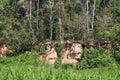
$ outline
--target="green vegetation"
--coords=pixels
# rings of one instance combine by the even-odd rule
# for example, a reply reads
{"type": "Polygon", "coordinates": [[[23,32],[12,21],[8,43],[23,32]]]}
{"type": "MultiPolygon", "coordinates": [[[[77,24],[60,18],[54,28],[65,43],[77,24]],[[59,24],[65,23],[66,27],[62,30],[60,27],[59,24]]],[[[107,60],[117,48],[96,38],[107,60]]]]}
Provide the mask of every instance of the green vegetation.
{"type": "Polygon", "coordinates": [[[5,43],[10,46],[11,50],[12,49],[17,53],[24,51],[26,51],[36,49],[36,46],[39,46],[39,43],[43,43],[50,40],[60,41],[73,40],[71,41],[77,40],[81,40],[86,42],[93,41],[101,41],[108,40],[114,43],[114,47],[116,48],[113,48],[118,50],[118,48],[120,45],[120,39],[119,35],[120,29],[120,1],[118,0],[73,0],[75,1],[69,0],[63,0],[59,1],[53,0],[43,0],[45,1],[39,0],[1,0],[0,3],[0,37],[0,44],[5,43]]]}
{"type": "Polygon", "coordinates": [[[71,67],[67,68],[63,67],[64,68],[58,67],[60,68],[53,68],[44,63],[40,61],[38,56],[39,54],[35,52],[26,52],[26,53],[19,55],[13,56],[15,57],[10,57],[0,58],[0,80],[119,80],[120,78],[120,66],[115,64],[108,67],[100,67],[91,69],[79,70],[78,70],[74,68],[69,68],[71,67]]]}
{"type": "Polygon", "coordinates": [[[84,69],[89,68],[93,68],[101,66],[105,66],[103,67],[114,65],[115,64],[115,60],[112,58],[112,54],[111,54],[104,50],[103,49],[99,50],[95,49],[91,48],[93,49],[84,49],[81,62],[78,64],[77,65],[77,69],[84,69]]]}
{"type": "Polygon", "coordinates": [[[14,53],[13,56],[0,57],[0,80],[120,80],[120,24],[120,0],[0,0],[0,47],[3,43],[7,44],[7,47],[14,53]],[[85,45],[88,46],[89,42],[93,42],[95,41],[99,43],[103,41],[109,41],[113,44],[109,52],[105,51],[106,50],[99,49],[100,45],[95,45],[95,49],[84,49],[82,57],[81,62],[75,66],[68,64],[61,65],[61,61],[60,57],[64,49],[64,44],[58,43],[66,40],[77,41],[81,40],[84,42],[86,42],[85,45]],[[39,54],[45,54],[45,48],[43,44],[47,41],[59,42],[54,45],[58,54],[59,58],[57,60],[55,64],[55,68],[51,68],[48,64],[44,63],[39,60],[39,54]]]}

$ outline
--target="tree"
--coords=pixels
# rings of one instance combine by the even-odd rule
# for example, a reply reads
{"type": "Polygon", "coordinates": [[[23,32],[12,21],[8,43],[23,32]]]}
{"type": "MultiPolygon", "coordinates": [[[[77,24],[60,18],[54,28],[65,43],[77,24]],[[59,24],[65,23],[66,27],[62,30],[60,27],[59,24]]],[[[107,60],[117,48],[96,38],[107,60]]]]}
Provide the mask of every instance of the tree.
{"type": "Polygon", "coordinates": [[[92,22],[91,25],[93,31],[94,28],[94,22],[95,12],[96,4],[96,0],[94,0],[93,11],[92,18],[92,22]]]}

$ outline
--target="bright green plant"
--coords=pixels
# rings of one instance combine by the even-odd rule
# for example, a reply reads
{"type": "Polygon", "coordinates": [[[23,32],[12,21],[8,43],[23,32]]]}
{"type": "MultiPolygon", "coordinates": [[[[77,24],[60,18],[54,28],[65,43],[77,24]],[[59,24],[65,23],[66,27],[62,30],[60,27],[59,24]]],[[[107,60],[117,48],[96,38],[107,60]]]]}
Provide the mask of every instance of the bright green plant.
{"type": "Polygon", "coordinates": [[[81,69],[92,68],[102,66],[109,66],[115,63],[114,59],[111,57],[111,55],[104,50],[103,49],[99,50],[95,49],[91,48],[93,49],[86,49],[84,50],[82,55],[82,59],[78,65],[77,63],[77,69],[81,69]]]}

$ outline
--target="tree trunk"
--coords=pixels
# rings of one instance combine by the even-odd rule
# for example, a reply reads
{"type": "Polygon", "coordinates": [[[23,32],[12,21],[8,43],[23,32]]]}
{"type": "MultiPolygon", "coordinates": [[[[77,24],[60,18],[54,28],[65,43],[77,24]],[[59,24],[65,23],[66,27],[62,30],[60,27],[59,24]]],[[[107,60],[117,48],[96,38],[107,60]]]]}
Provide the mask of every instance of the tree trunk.
{"type": "Polygon", "coordinates": [[[88,5],[89,1],[87,0],[86,4],[87,3],[86,7],[87,9],[86,8],[87,12],[86,10],[87,19],[86,17],[87,21],[86,19],[86,27],[88,32],[89,30],[89,19],[88,21],[89,13],[89,6],[88,5]]]}
{"type": "Polygon", "coordinates": [[[59,22],[57,23],[59,23],[60,35],[60,41],[62,41],[62,33],[61,35],[62,31],[62,25],[61,16],[59,12],[59,22]]]}
{"type": "Polygon", "coordinates": [[[53,0],[49,0],[50,10],[50,16],[49,14],[50,22],[50,41],[52,41],[53,37],[53,11],[52,10],[54,5],[54,1],[53,0]]]}
{"type": "Polygon", "coordinates": [[[34,40],[36,39],[33,28],[32,27],[31,19],[32,15],[32,0],[29,0],[29,14],[28,18],[29,24],[30,27],[29,32],[31,36],[34,40]]]}
{"type": "Polygon", "coordinates": [[[92,27],[92,31],[94,28],[94,22],[95,10],[96,4],[96,0],[94,0],[93,10],[92,21],[92,25],[91,23],[92,27]]]}
{"type": "Polygon", "coordinates": [[[39,0],[37,2],[37,35],[39,31],[39,0]]]}

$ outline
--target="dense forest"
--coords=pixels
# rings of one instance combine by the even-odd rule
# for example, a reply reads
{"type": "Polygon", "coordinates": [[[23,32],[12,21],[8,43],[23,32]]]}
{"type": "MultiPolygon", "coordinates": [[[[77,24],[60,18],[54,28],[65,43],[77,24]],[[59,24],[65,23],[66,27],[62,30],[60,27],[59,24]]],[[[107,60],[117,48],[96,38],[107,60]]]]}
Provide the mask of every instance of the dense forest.
{"type": "Polygon", "coordinates": [[[120,1],[118,0],[0,0],[0,44],[6,43],[13,51],[18,52],[34,49],[36,45],[37,47],[41,42],[50,41],[64,41],[69,40],[74,41],[81,40],[84,42],[89,42],[87,43],[94,41],[101,42],[106,40],[107,41],[111,41],[114,45],[115,48],[118,52],[120,49],[120,1]]]}
{"type": "Polygon", "coordinates": [[[120,80],[120,0],[0,0],[0,80],[120,80]]]}

